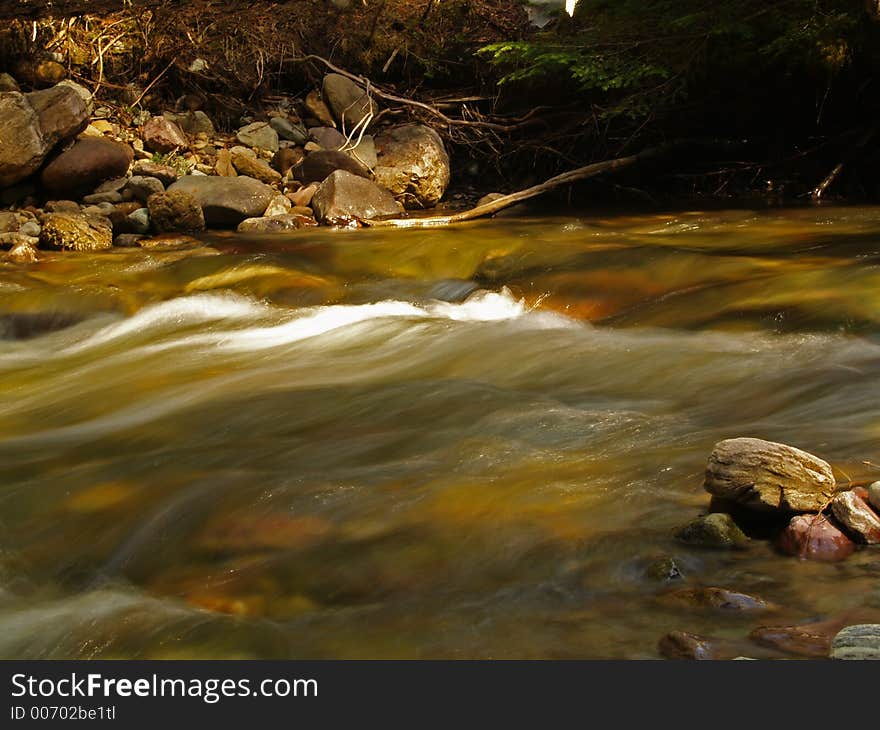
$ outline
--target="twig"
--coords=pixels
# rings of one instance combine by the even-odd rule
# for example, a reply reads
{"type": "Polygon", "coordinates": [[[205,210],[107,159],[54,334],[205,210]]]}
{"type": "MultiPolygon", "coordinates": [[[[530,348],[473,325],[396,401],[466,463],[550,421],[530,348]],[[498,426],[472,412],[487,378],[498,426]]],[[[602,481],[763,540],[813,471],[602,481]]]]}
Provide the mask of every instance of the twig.
{"type": "Polygon", "coordinates": [[[137,98],[130,106],[133,108],[137,106],[150,90],[167,72],[176,61],[177,57],[175,56],[155,78],[147,86],[137,98]]]}

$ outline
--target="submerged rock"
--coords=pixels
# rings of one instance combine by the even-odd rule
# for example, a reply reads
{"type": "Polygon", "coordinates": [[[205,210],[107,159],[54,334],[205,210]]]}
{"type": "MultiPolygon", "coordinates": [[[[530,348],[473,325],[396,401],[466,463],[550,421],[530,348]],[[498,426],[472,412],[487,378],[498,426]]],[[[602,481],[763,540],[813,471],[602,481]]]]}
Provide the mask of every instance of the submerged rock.
{"type": "Polygon", "coordinates": [[[792,518],[777,540],[777,547],[784,553],[804,559],[834,562],[845,559],[855,551],[855,544],[823,515],[800,515],[792,518]]]}
{"type": "Polygon", "coordinates": [[[247,233],[274,233],[295,230],[306,227],[316,226],[317,222],[313,218],[298,214],[282,214],[269,217],[250,218],[242,221],[237,228],[238,232],[247,233]]]}
{"type": "Polygon", "coordinates": [[[710,494],[728,499],[756,510],[796,512],[817,512],[825,506],[834,492],[835,482],[831,466],[820,458],[794,447],[754,438],[736,438],[722,441],[715,445],[707,463],[704,487],[710,494]]]}
{"type": "Polygon", "coordinates": [[[673,631],[661,638],[658,644],[658,652],[667,659],[682,660],[718,660],[733,659],[741,653],[738,649],[729,642],[712,637],[707,637],[683,631],[673,631]]]}
{"type": "Polygon", "coordinates": [[[831,658],[841,660],[880,660],[880,624],[860,624],[846,627],[837,634],[832,641],[831,650],[831,658]]]}
{"type": "Polygon", "coordinates": [[[742,548],[748,545],[749,539],[737,525],[730,515],[722,513],[714,513],[697,518],[675,532],[675,538],[683,543],[700,547],[723,549],[733,549],[742,548]]]}
{"type": "Polygon", "coordinates": [[[664,604],[680,606],[686,608],[708,609],[735,612],[756,612],[770,610],[774,606],[760,597],[717,587],[701,587],[697,588],[684,588],[661,595],[661,600],[664,604]]]}
{"type": "Polygon", "coordinates": [[[880,544],[880,518],[863,499],[852,491],[841,493],[835,496],[831,504],[832,513],[837,520],[845,529],[851,535],[863,543],[870,544],[880,544]]]}
{"type": "Polygon", "coordinates": [[[368,220],[384,216],[396,215],[400,213],[400,207],[391,194],[370,181],[345,171],[338,170],[328,177],[315,192],[311,202],[316,218],[323,223],[334,224],[343,224],[352,220],[368,220]]]}

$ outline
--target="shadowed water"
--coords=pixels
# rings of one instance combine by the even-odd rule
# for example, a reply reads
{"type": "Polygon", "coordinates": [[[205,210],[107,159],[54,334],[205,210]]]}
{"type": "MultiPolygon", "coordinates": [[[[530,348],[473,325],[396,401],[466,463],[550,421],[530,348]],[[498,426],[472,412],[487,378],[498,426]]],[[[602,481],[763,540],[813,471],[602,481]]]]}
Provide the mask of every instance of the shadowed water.
{"type": "Polygon", "coordinates": [[[675,543],[671,532],[708,506],[701,484],[706,457],[717,439],[746,434],[792,443],[829,459],[841,481],[880,476],[880,338],[880,209],[820,209],[587,218],[502,219],[442,230],[309,232],[278,238],[214,237],[207,248],[161,254],[127,250],[100,255],[48,255],[34,267],[0,265],[0,657],[655,657],[658,637],[674,629],[739,638],[758,625],[821,618],[854,607],[880,606],[880,553],[866,548],[844,564],[811,564],[779,556],[764,541],[738,553],[705,552],[675,543]],[[734,616],[683,609],[661,599],[669,588],[651,566],[672,557],[691,586],[710,585],[755,593],[779,606],[768,616],[734,616]]]}

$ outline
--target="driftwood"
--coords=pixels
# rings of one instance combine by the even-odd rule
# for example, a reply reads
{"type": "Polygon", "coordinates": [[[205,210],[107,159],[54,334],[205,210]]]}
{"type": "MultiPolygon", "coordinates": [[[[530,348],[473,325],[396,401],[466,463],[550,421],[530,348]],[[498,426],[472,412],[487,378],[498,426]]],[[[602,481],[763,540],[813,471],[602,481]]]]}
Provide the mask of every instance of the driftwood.
{"type": "Polygon", "coordinates": [[[834,494],[836,485],[831,466],[822,459],[794,447],[753,438],[735,438],[717,443],[707,463],[704,487],[709,493],[756,510],[795,512],[818,512],[826,506],[834,494]]]}
{"type": "Polygon", "coordinates": [[[408,228],[427,227],[454,224],[492,215],[504,209],[562,186],[593,177],[606,172],[632,166],[654,152],[650,151],[630,156],[599,162],[572,170],[549,179],[543,183],[496,199],[492,201],[462,212],[445,216],[438,216],[422,218],[376,220],[365,221],[365,225],[372,227],[391,227],[408,228]]]}

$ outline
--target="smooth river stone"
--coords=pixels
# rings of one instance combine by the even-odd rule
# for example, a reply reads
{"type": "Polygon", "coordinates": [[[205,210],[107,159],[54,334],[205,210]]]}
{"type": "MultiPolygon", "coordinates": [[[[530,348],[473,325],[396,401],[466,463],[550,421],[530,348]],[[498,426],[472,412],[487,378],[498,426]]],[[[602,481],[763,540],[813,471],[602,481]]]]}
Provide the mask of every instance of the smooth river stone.
{"type": "Polygon", "coordinates": [[[734,612],[748,612],[765,611],[775,607],[760,597],[716,587],[701,587],[680,589],[662,595],[660,600],[664,603],[687,608],[707,609],[734,612]]]}
{"type": "Polygon", "coordinates": [[[760,511],[807,512],[818,512],[825,506],[834,492],[836,483],[830,464],[809,453],[787,445],[754,438],[736,438],[722,441],[715,445],[707,463],[704,486],[709,493],[760,511]]]}
{"type": "Polygon", "coordinates": [[[833,638],[831,649],[831,658],[842,660],[880,660],[880,624],[860,624],[846,627],[833,638]]]}
{"type": "Polygon", "coordinates": [[[867,498],[874,510],[880,512],[880,480],[870,485],[867,490],[868,497],[867,498]]]}
{"type": "Polygon", "coordinates": [[[841,493],[835,496],[831,504],[831,508],[835,518],[847,531],[861,542],[872,545],[880,543],[880,518],[862,498],[850,491],[841,493]]]}
{"type": "Polygon", "coordinates": [[[784,553],[806,559],[832,562],[842,560],[850,556],[855,550],[855,544],[823,515],[800,515],[794,517],[778,538],[777,547],[784,553]]]}
{"type": "Polygon", "coordinates": [[[733,549],[745,547],[749,543],[749,539],[736,524],[730,515],[722,513],[714,513],[699,517],[678,530],[675,534],[675,538],[680,542],[699,547],[722,549],[733,549]]]}

